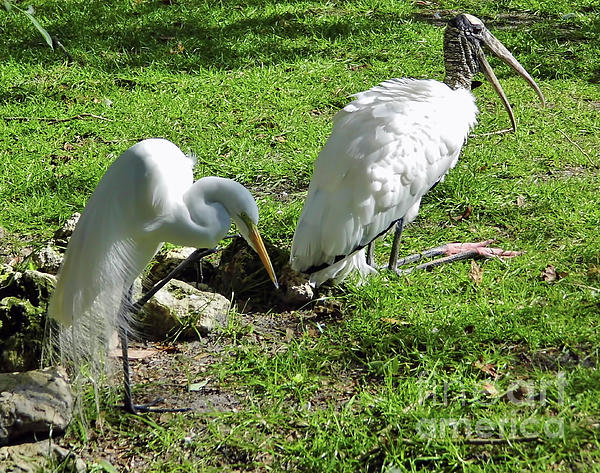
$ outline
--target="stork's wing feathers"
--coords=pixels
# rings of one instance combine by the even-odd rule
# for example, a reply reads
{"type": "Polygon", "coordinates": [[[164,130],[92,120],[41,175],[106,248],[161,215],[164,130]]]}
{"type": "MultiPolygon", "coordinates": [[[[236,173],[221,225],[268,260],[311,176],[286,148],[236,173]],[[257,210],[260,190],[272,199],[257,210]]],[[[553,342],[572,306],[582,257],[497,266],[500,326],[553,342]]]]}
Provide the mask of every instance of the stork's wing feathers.
{"type": "Polygon", "coordinates": [[[82,359],[93,363],[111,335],[110,330],[129,323],[117,317],[123,294],[143,270],[160,246],[160,242],[144,230],[169,210],[175,194],[185,192],[181,182],[188,182],[188,187],[193,182],[192,169],[193,163],[174,145],[167,140],[143,140],[125,152],[110,166],[89,200],[71,238],[48,311],[50,316],[70,329],[64,331],[71,346],[67,352],[79,364],[82,359]],[[172,179],[177,179],[178,184],[173,191],[172,179]]]}
{"type": "Polygon", "coordinates": [[[422,196],[454,166],[469,130],[475,123],[476,109],[472,94],[464,90],[453,90],[444,84],[433,80],[392,79],[362,93],[335,116],[333,132],[316,160],[307,198],[294,237],[291,255],[292,268],[302,271],[332,263],[366,245],[401,217],[410,222],[416,215],[422,196]]]}

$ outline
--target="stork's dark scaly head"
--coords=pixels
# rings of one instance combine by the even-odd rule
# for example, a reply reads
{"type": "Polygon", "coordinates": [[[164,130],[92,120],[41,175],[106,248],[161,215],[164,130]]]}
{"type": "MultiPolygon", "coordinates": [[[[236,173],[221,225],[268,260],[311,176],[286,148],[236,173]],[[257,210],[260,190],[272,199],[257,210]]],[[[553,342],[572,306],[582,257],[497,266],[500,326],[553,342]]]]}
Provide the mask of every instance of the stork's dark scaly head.
{"type": "Polygon", "coordinates": [[[513,129],[516,130],[515,118],[507,98],[487,60],[483,51],[483,46],[510,66],[533,87],[544,106],[545,101],[541,91],[535,82],[527,72],[497,38],[492,35],[480,19],[468,14],[460,14],[450,20],[445,32],[444,41],[444,51],[446,71],[444,82],[452,88],[463,88],[470,89],[473,76],[480,70],[490,82],[502,100],[509,115],[513,129]]]}

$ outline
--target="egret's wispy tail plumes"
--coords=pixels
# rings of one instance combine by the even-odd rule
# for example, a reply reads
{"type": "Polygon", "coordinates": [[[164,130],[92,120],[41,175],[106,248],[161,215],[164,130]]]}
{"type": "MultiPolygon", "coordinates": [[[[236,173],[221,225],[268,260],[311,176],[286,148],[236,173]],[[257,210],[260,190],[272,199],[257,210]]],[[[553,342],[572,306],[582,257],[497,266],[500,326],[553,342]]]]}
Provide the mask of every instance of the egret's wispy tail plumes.
{"type": "Polygon", "coordinates": [[[193,158],[185,156],[177,146],[164,139],[149,139],[140,142],[125,151],[109,168],[91,196],[70,240],[58,278],[57,286],[49,304],[48,315],[58,322],[59,328],[56,338],[63,357],[77,368],[88,364],[91,375],[97,376],[111,367],[106,361],[110,341],[116,332],[131,334],[133,328],[131,312],[126,306],[129,289],[165,241],[181,245],[212,248],[225,236],[233,220],[242,234],[257,251],[265,264],[272,280],[276,284],[276,277],[257,229],[258,209],[249,191],[240,184],[229,179],[208,177],[193,182],[193,158]]]}

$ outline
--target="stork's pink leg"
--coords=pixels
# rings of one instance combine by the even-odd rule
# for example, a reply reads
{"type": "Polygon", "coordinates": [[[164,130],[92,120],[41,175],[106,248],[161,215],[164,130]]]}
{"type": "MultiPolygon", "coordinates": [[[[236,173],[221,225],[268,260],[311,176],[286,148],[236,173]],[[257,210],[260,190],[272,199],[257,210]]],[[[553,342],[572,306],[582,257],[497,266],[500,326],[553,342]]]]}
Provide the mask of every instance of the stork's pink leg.
{"type": "Polygon", "coordinates": [[[521,255],[521,251],[504,250],[500,248],[488,247],[495,240],[486,240],[486,241],[474,243],[450,243],[434,248],[403,258],[398,261],[398,266],[402,266],[422,260],[420,259],[446,255],[441,258],[406,269],[396,269],[397,274],[407,274],[417,269],[430,269],[436,266],[460,260],[475,258],[491,258],[496,257],[507,258],[521,255]]]}

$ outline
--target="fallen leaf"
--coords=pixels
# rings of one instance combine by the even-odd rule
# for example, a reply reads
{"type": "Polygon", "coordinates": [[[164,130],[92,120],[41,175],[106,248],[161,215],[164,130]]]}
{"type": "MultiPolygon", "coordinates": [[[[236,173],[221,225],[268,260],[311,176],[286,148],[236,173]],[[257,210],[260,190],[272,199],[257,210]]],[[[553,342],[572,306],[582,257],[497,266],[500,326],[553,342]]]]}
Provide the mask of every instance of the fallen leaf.
{"type": "Polygon", "coordinates": [[[483,276],[483,270],[481,266],[474,260],[472,260],[471,263],[471,267],[469,273],[469,278],[477,285],[478,285],[482,282],[483,276]]]}
{"type": "Polygon", "coordinates": [[[530,387],[527,386],[521,383],[513,387],[515,388],[508,390],[502,398],[508,402],[518,404],[527,401],[529,397],[532,393],[530,387]]]}
{"type": "MultiPolygon", "coordinates": [[[[152,356],[157,353],[157,349],[140,349],[130,348],[128,351],[128,356],[130,360],[138,360],[148,358],[152,356]]],[[[122,358],[122,352],[121,348],[116,348],[110,351],[110,357],[115,357],[122,358]]]]}
{"type": "Polygon", "coordinates": [[[316,338],[320,336],[320,332],[319,331],[315,326],[311,325],[310,324],[307,328],[307,334],[311,337],[316,338]]]}
{"type": "Polygon", "coordinates": [[[170,48],[170,54],[179,54],[185,51],[185,48],[180,41],[177,45],[175,48],[170,48]]]}
{"type": "Polygon", "coordinates": [[[287,329],[286,327],[285,339],[287,342],[291,341],[294,337],[294,330],[288,327],[287,329]]]}
{"type": "Polygon", "coordinates": [[[455,216],[450,216],[451,219],[457,222],[468,219],[472,213],[472,209],[473,210],[471,205],[467,205],[466,209],[465,209],[461,215],[454,217],[455,216]]]}
{"type": "Polygon", "coordinates": [[[555,282],[567,276],[568,273],[561,271],[557,271],[553,265],[548,265],[542,272],[540,277],[543,281],[548,282],[555,282]]]}
{"type": "Polygon", "coordinates": [[[190,392],[196,392],[200,391],[208,384],[209,380],[209,378],[207,378],[199,382],[190,384],[188,388],[189,393],[190,392]]]}
{"type": "Polygon", "coordinates": [[[521,195],[519,195],[516,200],[516,203],[517,207],[521,207],[524,205],[525,201],[525,196],[521,195]]]}
{"type": "Polygon", "coordinates": [[[494,364],[490,363],[484,363],[483,363],[482,359],[478,360],[473,363],[474,367],[494,378],[498,378],[499,375],[494,364]]]}
{"type": "Polygon", "coordinates": [[[496,387],[492,384],[488,382],[484,383],[484,384],[482,388],[484,393],[487,395],[492,397],[496,397],[499,393],[496,387]]]}
{"type": "Polygon", "coordinates": [[[593,265],[589,267],[587,272],[588,276],[598,278],[600,275],[600,266],[593,265]]]}

